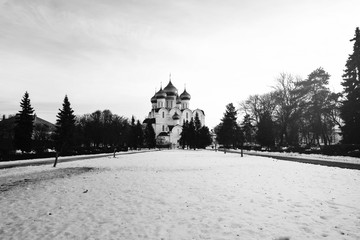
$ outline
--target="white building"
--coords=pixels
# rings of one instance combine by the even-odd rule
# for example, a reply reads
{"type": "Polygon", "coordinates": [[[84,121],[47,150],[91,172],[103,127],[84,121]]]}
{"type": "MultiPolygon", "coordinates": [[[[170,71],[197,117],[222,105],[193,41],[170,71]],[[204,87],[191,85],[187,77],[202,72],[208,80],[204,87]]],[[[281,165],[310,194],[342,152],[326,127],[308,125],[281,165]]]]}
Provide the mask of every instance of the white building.
{"type": "Polygon", "coordinates": [[[200,109],[196,109],[192,111],[190,108],[190,101],[191,97],[185,88],[182,94],[178,95],[178,90],[172,83],[170,78],[168,85],[164,89],[160,88],[151,99],[152,108],[149,113],[148,118],[144,120],[144,123],[151,122],[153,127],[155,131],[157,143],[161,145],[166,145],[171,144],[172,148],[179,146],[178,142],[181,136],[180,135],[182,131],[182,125],[187,121],[191,122],[191,118],[195,118],[196,112],[203,127],[205,123],[205,116],[204,111],[200,109]]]}

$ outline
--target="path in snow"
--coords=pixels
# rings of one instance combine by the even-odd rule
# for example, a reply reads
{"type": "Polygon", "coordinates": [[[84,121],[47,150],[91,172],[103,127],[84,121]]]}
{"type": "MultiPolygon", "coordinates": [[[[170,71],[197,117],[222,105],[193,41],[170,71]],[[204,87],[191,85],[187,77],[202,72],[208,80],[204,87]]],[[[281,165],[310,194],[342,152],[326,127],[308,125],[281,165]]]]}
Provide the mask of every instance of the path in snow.
{"type": "MultiPolygon", "coordinates": [[[[246,156],[242,158],[237,154],[224,154],[220,152],[200,151],[184,151],[178,150],[120,156],[116,158],[103,158],[64,163],[60,163],[56,170],[59,177],[21,184],[0,193],[0,239],[276,239],[288,237],[290,239],[360,239],[360,217],[360,171],[273,160],[264,157],[246,156]],[[94,168],[98,170],[67,175],[62,173],[75,168],[94,168]]],[[[0,170],[1,179],[14,179],[21,180],[24,176],[41,177],[55,170],[49,166],[30,166],[25,167],[0,170]]]]}

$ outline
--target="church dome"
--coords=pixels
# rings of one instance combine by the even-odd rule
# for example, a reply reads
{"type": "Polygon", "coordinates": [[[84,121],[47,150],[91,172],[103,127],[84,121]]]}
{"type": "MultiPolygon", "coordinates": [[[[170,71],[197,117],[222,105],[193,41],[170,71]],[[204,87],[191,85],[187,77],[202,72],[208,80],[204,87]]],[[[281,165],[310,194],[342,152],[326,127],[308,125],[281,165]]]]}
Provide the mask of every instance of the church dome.
{"type": "Polygon", "coordinates": [[[156,103],[157,102],[156,93],[151,99],[151,103],[156,103]]]}
{"type": "Polygon", "coordinates": [[[166,98],[166,94],[167,95],[163,89],[162,91],[162,87],[155,95],[156,99],[161,99],[166,98]]]}
{"type": "Polygon", "coordinates": [[[173,120],[179,120],[180,118],[180,117],[176,111],[175,114],[172,116],[173,120]]]}
{"type": "Polygon", "coordinates": [[[180,95],[180,99],[183,100],[190,100],[191,96],[186,90],[186,88],[183,93],[180,95]]]}
{"type": "Polygon", "coordinates": [[[178,91],[171,82],[171,79],[168,84],[164,89],[164,92],[169,96],[176,96],[178,92],[178,91]]]}

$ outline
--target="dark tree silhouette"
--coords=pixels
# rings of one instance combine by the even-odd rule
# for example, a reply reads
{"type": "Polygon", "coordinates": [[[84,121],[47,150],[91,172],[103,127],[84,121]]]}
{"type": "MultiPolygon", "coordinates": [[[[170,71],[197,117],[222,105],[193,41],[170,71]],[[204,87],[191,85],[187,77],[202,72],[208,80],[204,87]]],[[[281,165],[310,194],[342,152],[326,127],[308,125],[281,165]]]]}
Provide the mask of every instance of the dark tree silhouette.
{"type": "Polygon", "coordinates": [[[74,112],[71,107],[67,96],[65,96],[63,104],[63,108],[58,110],[60,111],[57,116],[55,136],[55,145],[57,153],[56,159],[55,160],[54,167],[56,166],[57,160],[58,155],[64,153],[71,151],[74,138],[75,122],[75,117],[74,112]]]}
{"type": "Polygon", "coordinates": [[[343,142],[345,143],[360,144],[360,79],[360,32],[359,28],[356,28],[355,33],[355,37],[349,41],[354,41],[353,53],[349,57],[346,63],[346,67],[345,72],[343,76],[343,80],[342,85],[344,88],[343,94],[345,99],[343,100],[342,105],[340,109],[342,118],[344,122],[342,129],[343,137],[343,142]]]}
{"type": "Polygon", "coordinates": [[[115,149],[120,150],[125,150],[127,147],[129,132],[129,123],[128,119],[114,114],[110,110],[106,110],[102,111],[98,110],[90,114],[86,114],[78,118],[77,117],[75,134],[77,134],[76,139],[76,146],[81,150],[85,150],[88,152],[108,152],[115,149]]]}
{"type": "Polygon", "coordinates": [[[50,134],[49,136],[50,127],[44,124],[36,123],[34,125],[33,134],[33,138],[34,142],[33,147],[36,153],[41,153],[45,151],[45,149],[50,148],[51,146],[50,141],[51,143],[50,134]]]}
{"type": "Polygon", "coordinates": [[[149,120],[146,124],[145,130],[144,133],[144,137],[146,145],[149,149],[154,148],[156,145],[156,140],[155,135],[156,135],[153,127],[151,122],[149,120]]]}
{"type": "Polygon", "coordinates": [[[138,119],[135,127],[136,142],[136,146],[137,148],[141,148],[143,146],[144,140],[144,134],[143,127],[139,120],[138,119]]]}
{"type": "Polygon", "coordinates": [[[201,137],[200,134],[200,129],[202,128],[198,113],[196,112],[194,120],[194,134],[193,132],[194,138],[194,144],[196,148],[199,148],[200,146],[201,137]]]}
{"type": "Polygon", "coordinates": [[[258,128],[256,136],[256,138],[258,142],[261,146],[266,146],[269,150],[269,148],[274,146],[275,143],[274,138],[273,125],[274,125],[272,120],[271,118],[271,114],[267,111],[264,112],[264,113],[260,115],[260,120],[258,124],[258,128]]]}
{"type": "Polygon", "coordinates": [[[243,143],[243,135],[240,127],[237,122],[237,112],[234,107],[232,103],[231,103],[226,106],[226,110],[220,124],[215,128],[217,137],[217,142],[218,140],[219,144],[223,144],[225,148],[229,148],[231,147],[235,148],[241,146],[243,143]]]}
{"type": "Polygon", "coordinates": [[[242,129],[244,136],[244,142],[251,144],[255,142],[255,128],[253,125],[249,114],[246,114],[244,117],[242,124],[242,129]]]}
{"type": "Polygon", "coordinates": [[[137,147],[137,136],[136,123],[134,115],[133,117],[132,115],[130,127],[129,144],[130,149],[136,149],[137,147]]]}
{"type": "Polygon", "coordinates": [[[190,137],[189,128],[190,130],[189,126],[189,122],[188,121],[184,121],[182,128],[182,132],[181,132],[179,141],[181,146],[182,146],[183,149],[189,145],[189,135],[190,137]]]}
{"type": "Polygon", "coordinates": [[[212,141],[212,138],[208,127],[204,126],[198,130],[197,135],[198,140],[197,141],[198,145],[196,146],[199,148],[205,148],[210,145],[211,145],[212,141]]]}
{"type": "Polygon", "coordinates": [[[327,86],[330,76],[324,69],[320,67],[308,75],[308,78],[303,81],[300,81],[296,84],[299,86],[298,90],[299,96],[301,100],[300,104],[303,114],[302,113],[303,121],[303,132],[306,131],[310,132],[309,136],[311,136],[310,142],[311,144],[320,145],[320,136],[324,141],[326,146],[329,142],[329,136],[334,125],[330,115],[328,107],[331,93],[327,86]]]}
{"type": "Polygon", "coordinates": [[[195,117],[196,118],[191,118],[191,122],[185,121],[184,121],[182,128],[181,136],[179,142],[183,149],[186,147],[195,149],[198,148],[204,148],[208,146],[212,143],[212,139],[208,127],[202,125],[197,113],[196,112],[195,117]]]}
{"type": "Polygon", "coordinates": [[[195,123],[193,118],[192,117],[189,123],[188,134],[188,144],[190,148],[196,149],[196,130],[195,123]]]}
{"type": "Polygon", "coordinates": [[[16,116],[15,138],[15,144],[16,148],[21,150],[23,152],[30,152],[32,147],[32,140],[33,126],[34,118],[33,114],[34,110],[31,106],[28,92],[25,92],[25,93],[22,100],[21,99],[20,105],[22,109],[16,116]]]}

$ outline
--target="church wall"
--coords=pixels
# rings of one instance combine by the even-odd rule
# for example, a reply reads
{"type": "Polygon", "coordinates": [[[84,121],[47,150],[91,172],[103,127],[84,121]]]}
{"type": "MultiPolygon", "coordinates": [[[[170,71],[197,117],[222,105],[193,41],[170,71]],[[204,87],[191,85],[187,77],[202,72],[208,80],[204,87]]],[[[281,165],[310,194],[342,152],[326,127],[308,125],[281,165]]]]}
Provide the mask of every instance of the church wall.
{"type": "Polygon", "coordinates": [[[193,117],[193,114],[191,110],[190,109],[186,109],[182,111],[182,113],[180,121],[182,123],[188,121],[190,122],[192,117],[193,117]]]}
{"type": "Polygon", "coordinates": [[[161,108],[155,115],[155,121],[156,125],[155,130],[156,135],[164,131],[167,132],[168,130],[169,117],[169,113],[167,109],[165,108],[161,108]]]}
{"type": "Polygon", "coordinates": [[[193,111],[193,117],[195,118],[197,112],[200,122],[201,122],[201,126],[204,126],[205,124],[205,117],[203,111],[199,109],[197,109],[193,111]]]}
{"type": "Polygon", "coordinates": [[[155,122],[153,126],[156,136],[157,136],[162,132],[169,134],[168,136],[164,135],[158,138],[158,140],[162,140],[168,143],[172,143],[173,148],[174,147],[178,146],[178,140],[180,139],[182,130],[182,126],[185,121],[189,121],[190,122],[192,118],[194,118],[197,112],[201,123],[203,127],[205,123],[205,117],[203,111],[199,109],[193,111],[189,109],[190,96],[185,89],[183,94],[178,95],[177,89],[172,85],[170,80],[169,83],[162,91],[162,89],[154,95],[151,99],[152,105],[152,109],[149,113],[149,118],[154,118],[155,122]],[[173,119],[174,113],[178,114],[180,119],[173,119]],[[169,126],[172,126],[171,131],[169,126]]]}
{"type": "Polygon", "coordinates": [[[181,107],[182,109],[186,109],[189,108],[189,100],[182,100],[181,103],[181,107]]]}
{"type": "Polygon", "coordinates": [[[174,147],[178,145],[178,142],[181,136],[182,128],[182,127],[178,125],[174,127],[170,133],[170,142],[172,143],[173,147],[174,147]]]}
{"type": "Polygon", "coordinates": [[[171,118],[175,113],[176,112],[180,117],[181,115],[182,114],[180,109],[176,107],[177,108],[172,108],[169,113],[170,113],[171,118]]]}

